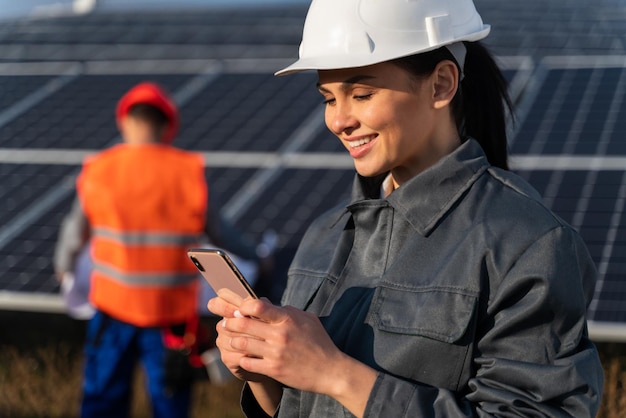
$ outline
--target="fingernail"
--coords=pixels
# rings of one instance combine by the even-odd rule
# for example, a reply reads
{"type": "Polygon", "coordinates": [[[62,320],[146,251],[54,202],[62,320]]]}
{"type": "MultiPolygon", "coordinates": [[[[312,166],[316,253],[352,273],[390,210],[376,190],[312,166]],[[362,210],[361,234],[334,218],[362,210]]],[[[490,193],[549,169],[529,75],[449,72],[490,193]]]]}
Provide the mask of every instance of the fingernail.
{"type": "Polygon", "coordinates": [[[222,321],[222,328],[225,328],[226,326],[226,319],[225,317],[222,321]]]}
{"type": "Polygon", "coordinates": [[[241,314],[239,310],[235,310],[234,313],[234,317],[239,318],[243,318],[243,315],[241,314]]]}

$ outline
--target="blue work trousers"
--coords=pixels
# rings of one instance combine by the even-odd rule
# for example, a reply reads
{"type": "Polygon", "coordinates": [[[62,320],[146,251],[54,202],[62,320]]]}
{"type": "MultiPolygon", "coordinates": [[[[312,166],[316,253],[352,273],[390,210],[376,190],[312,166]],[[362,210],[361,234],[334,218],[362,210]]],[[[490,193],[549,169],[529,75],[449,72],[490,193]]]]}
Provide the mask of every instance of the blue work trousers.
{"type": "Polygon", "coordinates": [[[191,396],[191,385],[173,390],[165,386],[165,348],[163,342],[162,329],[157,327],[149,328],[138,327],[114,319],[98,311],[90,321],[87,330],[86,353],[81,414],[82,418],[105,417],[125,418],[129,416],[133,375],[138,361],[142,364],[147,380],[147,388],[151,399],[153,418],[188,418],[191,396]]]}

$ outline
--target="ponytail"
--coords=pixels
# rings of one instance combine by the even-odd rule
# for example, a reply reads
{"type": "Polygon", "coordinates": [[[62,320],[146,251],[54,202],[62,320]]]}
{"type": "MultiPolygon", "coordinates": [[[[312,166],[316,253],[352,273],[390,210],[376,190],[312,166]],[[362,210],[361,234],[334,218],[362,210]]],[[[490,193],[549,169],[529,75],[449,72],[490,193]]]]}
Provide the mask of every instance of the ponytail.
{"type": "Polygon", "coordinates": [[[507,156],[507,114],[513,116],[513,106],[508,93],[506,80],[489,51],[481,44],[477,42],[464,42],[467,52],[464,67],[464,77],[461,83],[461,111],[463,116],[462,135],[474,138],[480,143],[489,161],[493,166],[508,169],[507,156]]]}
{"type": "MultiPolygon", "coordinates": [[[[463,71],[464,76],[460,83],[456,94],[451,104],[451,109],[461,138],[471,137],[477,140],[483,149],[490,164],[503,169],[508,169],[507,156],[507,113],[512,116],[512,103],[508,95],[507,82],[489,51],[480,42],[463,42],[467,50],[463,71]]],[[[438,63],[443,60],[450,60],[456,63],[455,59],[447,47],[443,47],[435,50],[393,60],[392,62],[414,75],[418,77],[431,74],[438,63]]]]}

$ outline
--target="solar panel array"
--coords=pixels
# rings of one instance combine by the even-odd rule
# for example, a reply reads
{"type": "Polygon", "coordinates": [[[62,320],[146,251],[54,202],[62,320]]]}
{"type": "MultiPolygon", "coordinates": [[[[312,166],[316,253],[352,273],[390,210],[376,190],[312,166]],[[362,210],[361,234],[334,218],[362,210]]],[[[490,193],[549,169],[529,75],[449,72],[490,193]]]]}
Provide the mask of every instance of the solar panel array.
{"type": "MultiPolygon", "coordinates": [[[[0,205],[0,308],[61,309],[50,261],[59,225],[74,196],[73,181],[84,156],[119,141],[112,113],[118,97],[140,80],[158,81],[172,91],[180,106],[183,123],[177,145],[205,154],[212,201],[244,232],[256,240],[268,228],[279,233],[279,275],[274,297],[280,292],[285,270],[302,234],[314,217],[347,198],[353,177],[352,164],[339,143],[323,126],[322,108],[313,73],[273,78],[272,73],[296,56],[305,7],[284,7],[163,13],[102,14],[0,23],[0,205]],[[43,295],[49,304],[37,307],[43,295]]],[[[590,313],[591,324],[626,324],[626,234],[624,208],[626,196],[626,58],[626,5],[617,0],[582,1],[534,0],[522,4],[492,0],[476,0],[477,8],[494,29],[487,42],[501,64],[516,102],[517,124],[512,126],[510,146],[513,168],[539,189],[550,207],[581,232],[599,269],[599,281],[590,313]]]]}

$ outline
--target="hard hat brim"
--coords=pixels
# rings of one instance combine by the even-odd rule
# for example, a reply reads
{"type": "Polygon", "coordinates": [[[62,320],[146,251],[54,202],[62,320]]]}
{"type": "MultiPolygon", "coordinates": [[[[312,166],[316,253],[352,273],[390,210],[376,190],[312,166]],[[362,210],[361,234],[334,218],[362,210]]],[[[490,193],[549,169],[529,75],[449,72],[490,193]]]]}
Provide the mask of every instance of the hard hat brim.
{"type": "Polygon", "coordinates": [[[481,30],[472,33],[455,39],[453,41],[434,45],[416,50],[402,50],[382,52],[373,51],[372,53],[359,56],[345,54],[340,55],[317,56],[309,58],[301,58],[290,65],[274,73],[275,76],[282,76],[292,74],[299,72],[315,70],[329,70],[362,67],[380,63],[437,49],[446,45],[462,41],[474,42],[484,38],[488,35],[491,29],[490,25],[484,24],[481,30]]]}

